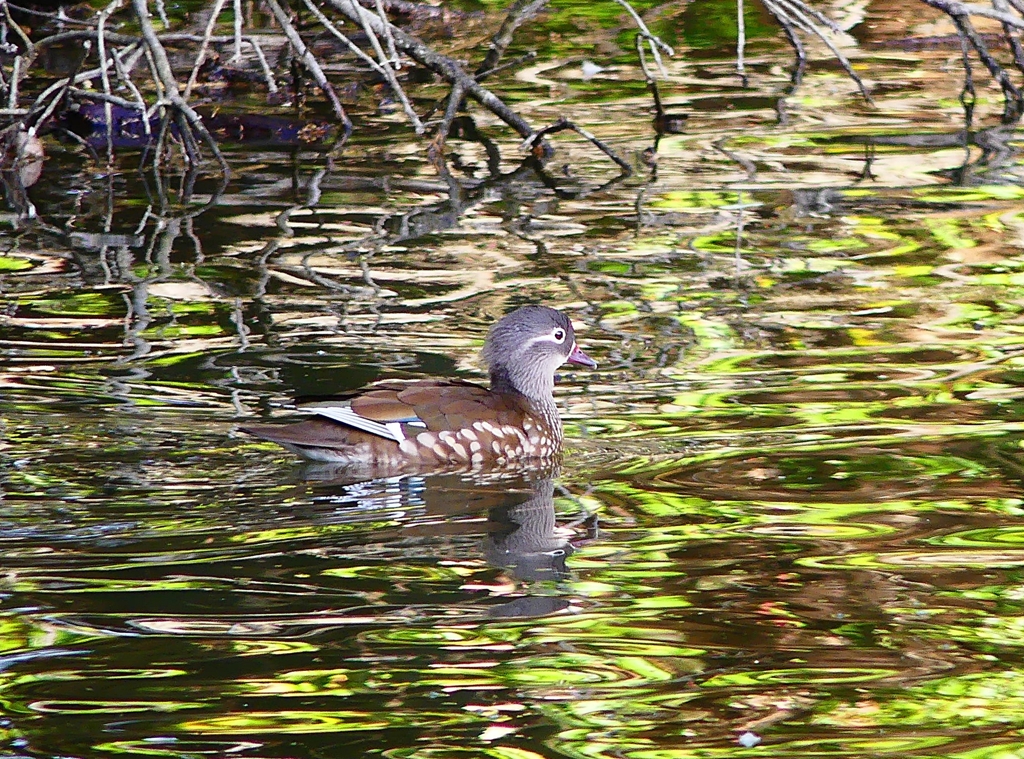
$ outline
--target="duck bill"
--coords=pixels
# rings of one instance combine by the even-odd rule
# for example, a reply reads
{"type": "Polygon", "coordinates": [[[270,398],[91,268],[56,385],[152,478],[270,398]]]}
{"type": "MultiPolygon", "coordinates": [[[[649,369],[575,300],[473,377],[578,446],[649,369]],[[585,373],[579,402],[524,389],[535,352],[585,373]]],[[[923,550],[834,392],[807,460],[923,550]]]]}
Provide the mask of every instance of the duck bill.
{"type": "Polygon", "coordinates": [[[566,360],[569,363],[585,366],[592,369],[596,369],[598,365],[597,362],[584,353],[575,343],[571,352],[566,360]]]}

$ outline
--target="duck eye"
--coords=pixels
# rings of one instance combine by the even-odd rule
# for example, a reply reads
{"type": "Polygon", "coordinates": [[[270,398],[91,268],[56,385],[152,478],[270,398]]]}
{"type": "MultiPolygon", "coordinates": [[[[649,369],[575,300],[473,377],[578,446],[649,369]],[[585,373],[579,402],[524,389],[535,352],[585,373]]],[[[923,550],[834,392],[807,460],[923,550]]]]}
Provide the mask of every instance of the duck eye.
{"type": "Polygon", "coordinates": [[[560,328],[556,328],[553,333],[554,340],[560,343],[564,341],[565,337],[565,331],[560,328]]]}

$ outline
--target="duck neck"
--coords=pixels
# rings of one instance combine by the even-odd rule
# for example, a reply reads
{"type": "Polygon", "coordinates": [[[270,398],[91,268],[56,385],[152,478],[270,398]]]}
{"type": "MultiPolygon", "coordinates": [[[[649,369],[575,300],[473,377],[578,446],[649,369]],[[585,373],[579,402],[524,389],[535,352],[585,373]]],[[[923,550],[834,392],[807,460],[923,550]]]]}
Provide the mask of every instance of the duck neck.
{"type": "Polygon", "coordinates": [[[554,380],[553,376],[546,375],[535,367],[525,364],[520,366],[512,367],[504,366],[492,368],[490,372],[490,382],[492,391],[502,393],[512,392],[527,398],[530,402],[539,406],[554,406],[553,394],[554,380]]]}
{"type": "Polygon", "coordinates": [[[491,391],[498,393],[514,394],[526,402],[530,415],[540,419],[547,432],[560,445],[563,435],[561,419],[553,397],[554,377],[530,373],[526,366],[515,370],[506,367],[501,367],[490,371],[491,391]],[[523,388],[531,388],[533,392],[525,392],[523,388]]]}

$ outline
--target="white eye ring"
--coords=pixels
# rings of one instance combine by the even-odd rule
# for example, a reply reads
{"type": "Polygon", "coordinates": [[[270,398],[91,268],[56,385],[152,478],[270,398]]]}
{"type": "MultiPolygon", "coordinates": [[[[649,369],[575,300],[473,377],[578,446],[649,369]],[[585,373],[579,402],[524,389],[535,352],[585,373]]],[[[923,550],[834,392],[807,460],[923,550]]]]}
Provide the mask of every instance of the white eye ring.
{"type": "Polygon", "coordinates": [[[553,332],[553,336],[556,342],[561,343],[565,341],[566,334],[564,330],[560,328],[556,328],[553,332]]]}

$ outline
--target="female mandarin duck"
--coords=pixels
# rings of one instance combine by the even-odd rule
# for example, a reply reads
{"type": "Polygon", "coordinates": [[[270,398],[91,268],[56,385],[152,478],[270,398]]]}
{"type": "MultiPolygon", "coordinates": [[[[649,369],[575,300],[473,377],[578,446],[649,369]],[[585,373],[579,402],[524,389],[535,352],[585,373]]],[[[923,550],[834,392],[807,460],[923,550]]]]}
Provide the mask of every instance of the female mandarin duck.
{"type": "Polygon", "coordinates": [[[243,427],[241,431],[279,444],[310,459],[324,462],[387,466],[456,464],[460,465],[505,464],[520,461],[555,458],[561,453],[563,438],[561,420],[552,395],[556,370],[567,362],[595,368],[598,364],[577,347],[570,318],[556,310],[541,306],[527,306],[510,313],[491,327],[482,352],[489,369],[490,388],[460,380],[382,381],[339,401],[307,408],[314,418],[290,425],[262,425],[243,427]]]}

